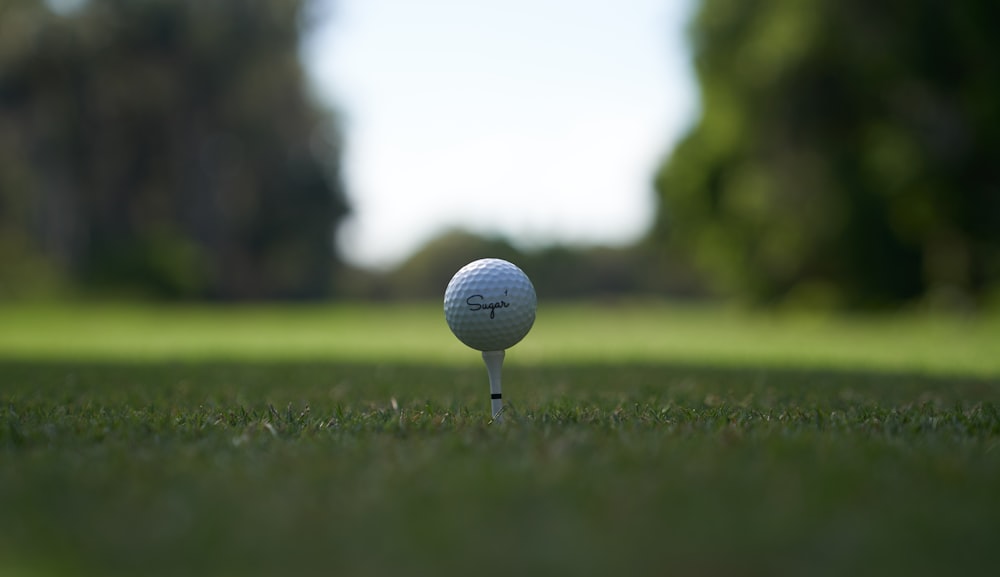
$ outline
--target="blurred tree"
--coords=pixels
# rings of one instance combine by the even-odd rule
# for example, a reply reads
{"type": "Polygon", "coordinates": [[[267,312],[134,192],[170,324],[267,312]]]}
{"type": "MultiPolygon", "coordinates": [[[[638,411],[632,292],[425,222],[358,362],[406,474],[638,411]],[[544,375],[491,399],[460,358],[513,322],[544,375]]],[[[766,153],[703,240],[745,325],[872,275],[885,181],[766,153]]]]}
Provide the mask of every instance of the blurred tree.
{"type": "Polygon", "coordinates": [[[880,3],[857,0],[704,0],[691,30],[694,60],[702,93],[702,118],[663,165],[656,182],[662,201],[654,236],[660,243],[687,251],[721,291],[765,302],[790,299],[846,306],[873,306],[951,295],[958,300],[982,298],[1000,282],[1000,66],[1000,37],[993,28],[1000,19],[1000,4],[990,1],[888,0],[880,3]]]}
{"type": "Polygon", "coordinates": [[[457,270],[473,260],[490,257],[508,260],[519,266],[531,279],[539,295],[545,299],[606,298],[667,294],[679,298],[696,298],[705,296],[700,284],[680,261],[660,254],[644,245],[618,248],[551,246],[523,252],[501,237],[484,237],[464,231],[456,230],[447,232],[429,242],[396,269],[380,275],[372,275],[370,271],[350,271],[344,278],[350,285],[340,289],[345,293],[358,298],[430,300],[442,298],[448,282],[457,270]]]}
{"type": "Polygon", "coordinates": [[[332,233],[347,209],[338,180],[339,144],[329,114],[311,100],[297,54],[309,0],[83,0],[73,2],[6,0],[0,6],[0,255],[11,253],[66,273],[90,289],[173,298],[315,298],[327,295],[335,258],[332,233]]]}
{"type": "Polygon", "coordinates": [[[520,264],[523,255],[505,239],[481,237],[464,231],[453,230],[444,233],[426,244],[406,261],[388,274],[385,280],[388,287],[387,296],[394,298],[411,299],[432,299],[442,298],[448,282],[457,270],[471,261],[488,257],[504,259],[520,264]]]}

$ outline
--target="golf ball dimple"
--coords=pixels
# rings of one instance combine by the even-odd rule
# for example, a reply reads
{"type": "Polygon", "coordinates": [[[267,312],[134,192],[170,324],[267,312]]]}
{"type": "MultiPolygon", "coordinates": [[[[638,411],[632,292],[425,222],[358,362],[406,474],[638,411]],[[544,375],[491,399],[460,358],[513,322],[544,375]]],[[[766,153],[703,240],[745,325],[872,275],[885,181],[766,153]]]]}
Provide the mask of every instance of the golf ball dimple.
{"type": "Polygon", "coordinates": [[[460,269],[452,278],[445,291],[444,306],[446,320],[451,330],[461,342],[474,349],[485,351],[506,350],[521,341],[531,328],[535,319],[537,299],[533,285],[523,271],[512,263],[500,259],[488,258],[472,262],[460,269]]]}

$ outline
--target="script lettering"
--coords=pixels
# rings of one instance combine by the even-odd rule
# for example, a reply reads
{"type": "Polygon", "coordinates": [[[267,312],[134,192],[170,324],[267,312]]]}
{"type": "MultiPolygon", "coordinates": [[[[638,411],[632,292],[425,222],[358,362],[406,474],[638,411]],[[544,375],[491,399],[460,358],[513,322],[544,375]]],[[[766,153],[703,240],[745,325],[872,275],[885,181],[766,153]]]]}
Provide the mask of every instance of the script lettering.
{"type": "Polygon", "coordinates": [[[467,298],[466,301],[470,311],[489,310],[491,319],[495,319],[495,310],[501,308],[508,308],[511,304],[501,299],[501,300],[495,302],[485,303],[484,304],[485,296],[476,294],[467,298]]]}

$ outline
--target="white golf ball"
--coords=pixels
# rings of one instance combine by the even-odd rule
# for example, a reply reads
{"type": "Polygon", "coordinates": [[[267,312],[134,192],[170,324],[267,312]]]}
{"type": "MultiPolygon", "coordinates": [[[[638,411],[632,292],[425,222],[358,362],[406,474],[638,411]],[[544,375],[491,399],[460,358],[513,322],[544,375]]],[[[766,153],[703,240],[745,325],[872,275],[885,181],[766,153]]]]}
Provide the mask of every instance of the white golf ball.
{"type": "Polygon", "coordinates": [[[511,347],[523,339],[531,328],[535,319],[537,299],[534,287],[523,271],[512,263],[500,259],[488,258],[472,262],[462,268],[453,276],[446,289],[444,300],[444,309],[447,322],[451,330],[461,342],[474,349],[482,351],[500,351],[511,347]]]}

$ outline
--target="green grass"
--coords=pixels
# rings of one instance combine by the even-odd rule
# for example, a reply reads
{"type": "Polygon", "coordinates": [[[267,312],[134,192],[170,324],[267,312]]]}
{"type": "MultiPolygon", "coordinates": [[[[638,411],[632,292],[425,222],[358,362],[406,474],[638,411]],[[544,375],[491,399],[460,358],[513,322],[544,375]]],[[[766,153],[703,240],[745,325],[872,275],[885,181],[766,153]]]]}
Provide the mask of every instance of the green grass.
{"type": "Polygon", "coordinates": [[[510,403],[504,424],[489,424],[485,371],[476,353],[454,343],[435,307],[285,309],[17,308],[0,313],[0,574],[187,575],[341,574],[346,575],[676,574],[693,575],[991,574],[1000,562],[996,540],[1000,513],[1000,374],[996,320],[909,316],[854,319],[764,315],[669,307],[579,307],[543,308],[536,331],[509,353],[503,392],[510,403]]]}
{"type": "MultiPolygon", "coordinates": [[[[860,317],[843,317],[814,314],[762,314],[719,308],[639,303],[620,305],[543,305],[530,335],[508,355],[508,363],[536,365],[553,364],[693,363],[738,367],[796,367],[989,376],[1000,375],[1000,315],[965,318],[952,316],[903,314],[860,317]]],[[[0,305],[0,358],[26,360],[167,361],[182,360],[386,362],[478,366],[479,358],[455,339],[447,329],[439,303],[415,305],[344,305],[321,307],[160,307],[110,305],[85,307],[32,305],[0,305]]]]}

